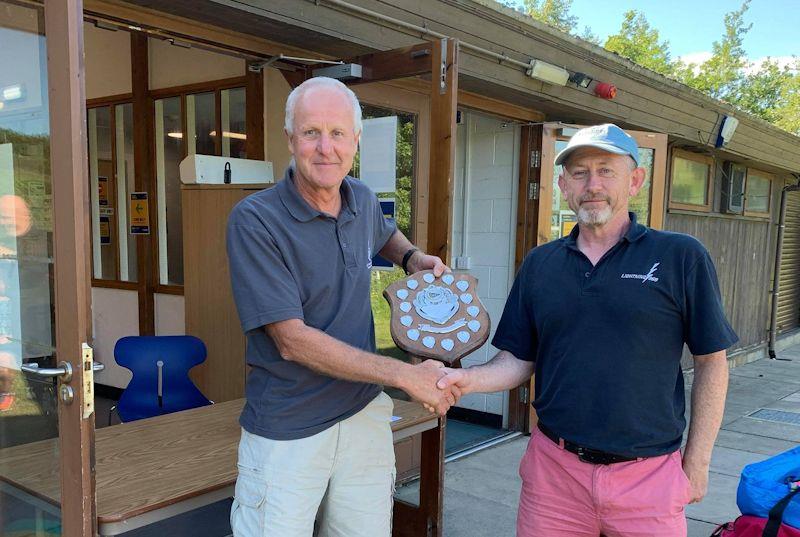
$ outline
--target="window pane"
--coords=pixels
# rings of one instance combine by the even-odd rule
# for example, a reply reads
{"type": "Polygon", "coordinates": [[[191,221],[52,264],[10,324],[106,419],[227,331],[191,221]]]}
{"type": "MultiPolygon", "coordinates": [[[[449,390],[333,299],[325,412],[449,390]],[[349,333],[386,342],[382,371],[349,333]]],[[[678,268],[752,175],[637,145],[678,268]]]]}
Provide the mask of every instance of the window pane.
{"type": "Polygon", "coordinates": [[[222,156],[238,158],[246,158],[246,111],[245,88],[235,88],[221,91],[222,150],[222,156]]]}
{"type": "Polygon", "coordinates": [[[179,165],[184,155],[181,108],[181,97],[155,100],[155,120],[156,164],[158,220],[159,280],[161,284],[183,284],[183,255],[179,165]]]}
{"type": "Polygon", "coordinates": [[[758,175],[752,171],[749,171],[746,184],[746,211],[761,212],[765,213],[769,212],[770,181],[768,178],[758,175]]]}
{"type": "Polygon", "coordinates": [[[674,161],[672,178],[671,201],[681,203],[702,206],[707,205],[708,201],[707,197],[708,187],[709,165],[692,160],[676,157],[674,161]]]}
{"type": "Polygon", "coordinates": [[[639,147],[639,164],[645,171],[645,179],[643,184],[637,195],[629,201],[629,209],[637,215],[637,221],[642,224],[649,225],[650,221],[651,186],[652,180],[654,156],[655,150],[651,148],[643,148],[639,147]]]}
{"type": "Polygon", "coordinates": [[[219,155],[216,145],[216,127],[215,94],[210,92],[186,96],[188,144],[187,149],[187,154],[219,155]]]}
{"type": "Polygon", "coordinates": [[[116,280],[118,271],[117,258],[117,221],[115,212],[117,205],[112,147],[113,141],[111,126],[111,107],[88,109],[88,144],[90,188],[92,205],[92,232],[93,274],[96,279],[116,280]]]}
{"type": "MultiPolygon", "coordinates": [[[[413,188],[415,178],[416,142],[416,116],[395,110],[366,105],[362,105],[363,118],[367,119],[397,116],[395,192],[378,193],[378,198],[395,198],[395,220],[399,230],[413,241],[413,215],[412,210],[413,188]]],[[[383,270],[373,269],[371,280],[371,303],[375,326],[376,345],[379,353],[405,360],[408,355],[395,346],[390,333],[390,313],[388,304],[382,295],[383,290],[393,282],[405,276],[402,269],[396,268],[383,270]]],[[[357,153],[351,175],[360,178],[359,156],[357,153]]],[[[392,396],[405,397],[404,393],[392,391],[392,396]]]]}
{"type": "Polygon", "coordinates": [[[117,227],[119,239],[119,280],[133,282],[137,281],[136,235],[131,235],[127,211],[129,204],[129,194],[135,191],[135,180],[133,134],[133,117],[132,104],[115,105],[115,154],[117,201],[117,227]]]}

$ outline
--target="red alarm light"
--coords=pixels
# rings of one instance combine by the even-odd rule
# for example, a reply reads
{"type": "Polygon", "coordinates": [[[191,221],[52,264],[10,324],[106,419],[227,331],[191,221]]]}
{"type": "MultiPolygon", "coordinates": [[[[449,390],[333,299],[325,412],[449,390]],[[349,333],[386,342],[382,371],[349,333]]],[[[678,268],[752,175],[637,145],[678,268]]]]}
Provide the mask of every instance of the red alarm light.
{"type": "Polygon", "coordinates": [[[601,98],[606,99],[612,99],[616,98],[617,90],[616,86],[610,83],[598,82],[595,87],[594,90],[595,95],[601,98]]]}

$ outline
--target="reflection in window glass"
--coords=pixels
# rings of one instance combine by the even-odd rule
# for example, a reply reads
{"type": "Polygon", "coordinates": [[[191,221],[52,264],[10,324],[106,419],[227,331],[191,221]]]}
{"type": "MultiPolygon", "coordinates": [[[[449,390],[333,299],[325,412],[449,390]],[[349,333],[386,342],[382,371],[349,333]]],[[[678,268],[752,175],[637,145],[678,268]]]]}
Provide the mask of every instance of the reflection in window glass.
{"type": "Polygon", "coordinates": [[[134,190],[133,121],[132,104],[118,105],[88,109],[88,141],[90,193],[92,206],[91,219],[93,275],[96,279],[127,281],[136,281],[136,238],[129,233],[128,218],[128,194],[134,190]]]}
{"type": "Polygon", "coordinates": [[[88,109],[88,142],[90,189],[92,204],[92,225],[93,271],[94,277],[98,279],[115,280],[117,276],[116,233],[117,222],[113,214],[116,207],[116,194],[114,186],[114,169],[112,149],[113,141],[111,129],[111,111],[110,107],[88,109]]]}
{"type": "MultiPolygon", "coordinates": [[[[57,360],[54,338],[55,329],[52,188],[46,44],[43,7],[0,0],[0,106],[0,248],[0,449],[58,436],[57,406],[55,383],[50,379],[38,379],[21,372],[21,364],[34,362],[44,367],[55,367],[57,360]]],[[[43,512],[38,506],[4,496],[0,501],[0,531],[18,529],[27,534],[35,528],[58,528],[58,510],[43,512]]],[[[0,475],[9,475],[14,460],[0,455],[0,475]]],[[[57,441],[52,448],[44,451],[41,457],[58,459],[57,441]]]]}
{"type": "Polygon", "coordinates": [[[215,96],[214,92],[186,95],[187,135],[187,154],[193,154],[214,155],[218,154],[216,147],[216,129],[215,96]]]}
{"type": "Polygon", "coordinates": [[[675,157],[673,162],[672,183],[670,197],[671,201],[677,203],[693,205],[704,206],[708,204],[708,195],[709,165],[704,163],[679,157],[675,157]]]}
{"type": "Polygon", "coordinates": [[[753,212],[768,213],[769,209],[770,187],[771,183],[769,178],[761,176],[751,170],[748,173],[746,187],[746,211],[753,212]]]}
{"type": "MultiPolygon", "coordinates": [[[[554,166],[553,175],[553,191],[550,240],[555,240],[564,236],[568,235],[577,222],[577,218],[575,214],[569,207],[558,186],[558,178],[561,171],[561,166],[554,166]]],[[[655,149],[639,147],[639,154],[640,166],[645,169],[645,181],[637,195],[629,200],[629,210],[635,213],[639,223],[649,225],[652,176],[655,149]]],[[[555,154],[557,154],[567,146],[568,140],[557,140],[555,144],[555,154]]]]}
{"type": "MultiPolygon", "coordinates": [[[[181,101],[180,96],[155,100],[155,118],[156,164],[158,222],[159,280],[160,284],[183,284],[183,252],[179,165],[184,156],[181,101]]],[[[187,109],[189,100],[187,95],[187,109]]]]}
{"type": "MultiPolygon", "coordinates": [[[[397,116],[396,155],[396,175],[395,192],[379,193],[378,198],[395,198],[395,219],[397,227],[413,242],[413,222],[412,205],[415,171],[416,139],[416,115],[362,104],[363,119],[397,116]]],[[[401,269],[394,267],[386,270],[373,269],[371,280],[371,303],[375,326],[376,345],[379,353],[400,359],[407,360],[407,354],[396,347],[390,334],[390,313],[388,304],[382,295],[383,290],[391,283],[406,276],[401,269]]],[[[360,177],[359,156],[357,153],[351,176],[360,177]]],[[[405,397],[404,392],[391,392],[396,397],[405,397]]]]}
{"type": "Polygon", "coordinates": [[[246,113],[245,88],[234,88],[221,91],[222,150],[222,156],[238,158],[246,158],[246,113]]]}

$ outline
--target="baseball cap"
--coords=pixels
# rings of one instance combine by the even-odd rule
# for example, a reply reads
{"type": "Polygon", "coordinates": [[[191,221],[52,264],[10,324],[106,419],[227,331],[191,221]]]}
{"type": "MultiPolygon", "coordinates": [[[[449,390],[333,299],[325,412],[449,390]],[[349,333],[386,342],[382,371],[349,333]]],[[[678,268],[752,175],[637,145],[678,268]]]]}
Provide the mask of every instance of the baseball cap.
{"type": "Polygon", "coordinates": [[[635,140],[615,124],[604,124],[584,128],[577,131],[570,139],[567,146],[556,156],[555,165],[562,165],[574,150],[585,147],[594,147],[612,153],[620,155],[629,155],[639,167],[639,159],[638,146],[635,140]]]}

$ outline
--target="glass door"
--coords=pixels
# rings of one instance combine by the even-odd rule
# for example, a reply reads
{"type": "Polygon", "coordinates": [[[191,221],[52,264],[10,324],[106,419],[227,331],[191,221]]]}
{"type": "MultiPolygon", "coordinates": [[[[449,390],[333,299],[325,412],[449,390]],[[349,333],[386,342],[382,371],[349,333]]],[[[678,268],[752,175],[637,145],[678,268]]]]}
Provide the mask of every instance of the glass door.
{"type": "Polygon", "coordinates": [[[84,249],[85,151],[81,112],[83,93],[78,59],[82,51],[80,2],[70,1],[46,2],[44,6],[7,0],[0,0],[0,157],[0,535],[48,536],[93,534],[94,490],[92,471],[94,423],[91,390],[91,350],[86,346],[88,319],[88,281],[84,249]],[[69,484],[69,494],[62,493],[62,481],[69,484]],[[87,379],[89,392],[81,388],[87,379]]]}

